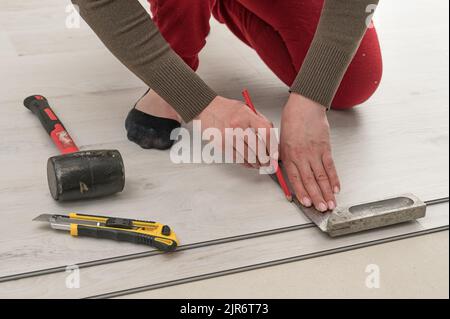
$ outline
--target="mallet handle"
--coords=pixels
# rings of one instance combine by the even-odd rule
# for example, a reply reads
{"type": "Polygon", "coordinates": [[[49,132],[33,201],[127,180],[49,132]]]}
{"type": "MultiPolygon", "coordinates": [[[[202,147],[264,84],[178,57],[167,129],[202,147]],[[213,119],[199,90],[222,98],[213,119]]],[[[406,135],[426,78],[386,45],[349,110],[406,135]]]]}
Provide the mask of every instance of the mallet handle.
{"type": "Polygon", "coordinates": [[[50,136],[54,143],[58,148],[62,154],[68,154],[80,151],[69,134],[66,130],[62,123],[52,110],[46,98],[40,95],[34,95],[29,97],[24,100],[24,105],[37,116],[45,129],[50,136]]]}

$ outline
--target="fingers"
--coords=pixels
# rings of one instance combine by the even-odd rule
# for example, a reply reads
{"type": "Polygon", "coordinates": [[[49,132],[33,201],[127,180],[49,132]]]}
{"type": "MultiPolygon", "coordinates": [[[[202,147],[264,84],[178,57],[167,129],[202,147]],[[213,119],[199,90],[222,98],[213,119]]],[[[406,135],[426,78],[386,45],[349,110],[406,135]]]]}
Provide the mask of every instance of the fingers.
{"type": "MultiPolygon", "coordinates": [[[[248,148],[246,146],[245,149],[242,147],[237,147],[238,144],[236,140],[232,145],[233,151],[233,163],[236,163],[241,164],[248,168],[259,168],[259,167],[255,162],[255,161],[251,159],[251,155],[249,160],[248,148]]],[[[243,140],[239,143],[244,144],[243,140]]],[[[237,140],[240,137],[236,137],[237,140]]]]}
{"type": "Polygon", "coordinates": [[[278,156],[275,157],[277,158],[272,157],[273,155],[278,155],[279,147],[279,143],[276,134],[272,134],[272,130],[274,126],[273,122],[269,121],[263,114],[259,113],[257,114],[263,121],[262,125],[265,125],[262,130],[258,130],[258,135],[260,136],[264,135],[265,139],[266,148],[267,154],[268,155],[273,159],[274,159],[278,160],[278,156]],[[260,135],[260,131],[262,131],[261,133],[260,135]]]}
{"type": "Polygon", "coordinates": [[[266,121],[270,125],[269,126],[265,131],[266,147],[267,153],[271,161],[272,160],[278,161],[279,157],[279,142],[278,137],[276,133],[276,130],[274,130],[274,126],[272,122],[266,121]]]}
{"type": "Polygon", "coordinates": [[[331,210],[335,209],[336,205],[336,200],[332,190],[332,187],[328,176],[323,165],[321,158],[319,158],[310,162],[311,167],[315,177],[316,181],[319,186],[328,209],[331,210]]]}
{"type": "Polygon", "coordinates": [[[253,169],[255,168],[251,165],[247,163],[242,163],[244,164],[239,164],[246,168],[253,169]]]}
{"type": "Polygon", "coordinates": [[[257,132],[258,141],[257,146],[257,150],[258,160],[261,166],[267,167],[271,165],[271,160],[277,159],[277,153],[270,148],[275,144],[271,139],[271,128],[259,128],[257,132]]]}
{"type": "Polygon", "coordinates": [[[253,130],[249,129],[242,129],[236,130],[233,134],[233,142],[234,152],[239,154],[241,157],[241,161],[240,163],[244,162],[249,164],[255,168],[259,168],[261,165],[258,159],[257,154],[257,136],[253,130]]]}
{"type": "Polygon", "coordinates": [[[317,210],[321,212],[325,212],[328,210],[328,206],[322,194],[322,192],[316,180],[316,178],[312,170],[309,162],[305,160],[301,160],[300,163],[296,163],[297,168],[299,169],[302,181],[307,191],[310,196],[314,206],[317,210]]]}
{"type": "Polygon", "coordinates": [[[329,178],[330,184],[334,193],[337,194],[340,192],[341,186],[340,182],[334,162],[332,158],[332,153],[328,151],[323,154],[322,159],[323,165],[329,178]]]}
{"type": "Polygon", "coordinates": [[[252,113],[250,119],[249,117],[249,122],[248,127],[252,129],[256,133],[258,144],[257,142],[256,150],[257,158],[260,164],[265,166],[270,165],[271,129],[273,126],[268,120],[261,116],[252,113]]]}
{"type": "Polygon", "coordinates": [[[257,155],[258,153],[257,147],[258,149],[257,135],[251,130],[245,134],[243,135],[245,136],[239,137],[242,139],[241,144],[243,141],[243,149],[245,161],[251,165],[255,168],[259,168],[261,165],[257,155]]]}
{"type": "Polygon", "coordinates": [[[300,172],[298,171],[297,167],[293,162],[289,161],[285,163],[285,166],[289,181],[294,189],[295,194],[297,198],[300,202],[303,205],[307,207],[311,207],[312,203],[312,202],[309,195],[304,186],[300,176],[300,172]]]}
{"type": "Polygon", "coordinates": [[[248,167],[255,168],[260,168],[261,164],[258,159],[257,154],[257,137],[255,133],[251,130],[237,132],[233,137],[233,155],[235,163],[244,164],[248,167]]]}
{"type": "MultiPolygon", "coordinates": [[[[230,123],[230,126],[233,130],[233,142],[234,152],[238,153],[242,159],[240,160],[255,168],[259,168],[262,166],[270,166],[272,153],[277,153],[271,151],[271,136],[273,124],[260,114],[256,114],[246,107],[240,110],[239,115],[234,118],[230,123]]],[[[278,151],[278,144],[275,138],[274,143],[277,151],[278,151]]]]}

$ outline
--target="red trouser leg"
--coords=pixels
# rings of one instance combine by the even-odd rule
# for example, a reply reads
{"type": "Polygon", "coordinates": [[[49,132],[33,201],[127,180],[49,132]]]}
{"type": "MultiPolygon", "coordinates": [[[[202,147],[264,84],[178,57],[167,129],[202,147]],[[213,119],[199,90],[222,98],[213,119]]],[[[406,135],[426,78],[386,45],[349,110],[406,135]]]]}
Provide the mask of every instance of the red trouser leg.
{"type": "MultiPolygon", "coordinates": [[[[214,15],[220,22],[225,23],[235,35],[254,49],[273,72],[285,83],[289,86],[293,83],[303,62],[313,38],[319,21],[324,0],[285,0],[279,1],[263,0],[149,0],[153,14],[153,19],[163,35],[177,54],[196,71],[199,63],[198,55],[206,42],[206,37],[209,32],[209,21],[212,9],[214,15]]],[[[380,82],[382,74],[382,59],[378,39],[375,29],[369,29],[363,39],[359,48],[342,81],[332,104],[334,109],[347,109],[366,101],[376,90],[380,82]]]]}
{"type": "MultiPolygon", "coordinates": [[[[295,79],[307,53],[314,36],[319,21],[324,0],[311,0],[307,1],[291,0],[277,1],[275,5],[273,0],[218,0],[216,5],[213,9],[213,14],[220,22],[225,23],[235,35],[254,49],[273,72],[290,87],[295,79]]],[[[342,81],[332,104],[333,109],[347,109],[362,103],[372,96],[378,87],[382,74],[382,59],[376,30],[372,28],[367,31],[362,41],[359,48],[342,81]]]]}
{"type": "Polygon", "coordinates": [[[173,49],[193,70],[197,70],[199,63],[198,55],[201,50],[206,44],[206,38],[210,30],[210,20],[212,7],[214,0],[147,0],[150,4],[154,22],[163,36],[173,49]]]}

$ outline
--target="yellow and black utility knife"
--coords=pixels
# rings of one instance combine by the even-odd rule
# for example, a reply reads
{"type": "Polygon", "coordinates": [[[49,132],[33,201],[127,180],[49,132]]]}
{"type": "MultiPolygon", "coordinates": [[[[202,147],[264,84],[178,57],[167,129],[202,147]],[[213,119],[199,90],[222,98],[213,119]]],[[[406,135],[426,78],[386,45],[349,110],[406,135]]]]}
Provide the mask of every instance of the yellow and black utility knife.
{"type": "Polygon", "coordinates": [[[68,216],[62,215],[43,214],[32,220],[39,221],[48,222],[53,229],[69,231],[72,236],[82,236],[128,242],[138,244],[144,244],[155,248],[162,251],[172,251],[176,249],[178,245],[178,240],[175,234],[169,226],[154,222],[102,216],[90,215],[84,215],[71,212],[68,216]]]}

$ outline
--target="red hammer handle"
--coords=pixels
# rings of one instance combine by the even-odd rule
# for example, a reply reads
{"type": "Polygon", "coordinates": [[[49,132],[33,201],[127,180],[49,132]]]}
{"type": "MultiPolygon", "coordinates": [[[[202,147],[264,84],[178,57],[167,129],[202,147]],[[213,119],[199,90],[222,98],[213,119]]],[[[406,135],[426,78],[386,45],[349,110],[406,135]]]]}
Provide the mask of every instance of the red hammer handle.
{"type": "Polygon", "coordinates": [[[67,154],[72,153],[80,151],[73,140],[51,108],[46,98],[40,95],[34,95],[25,99],[24,105],[38,117],[41,123],[48,133],[55,144],[62,154],[67,154]]]}

